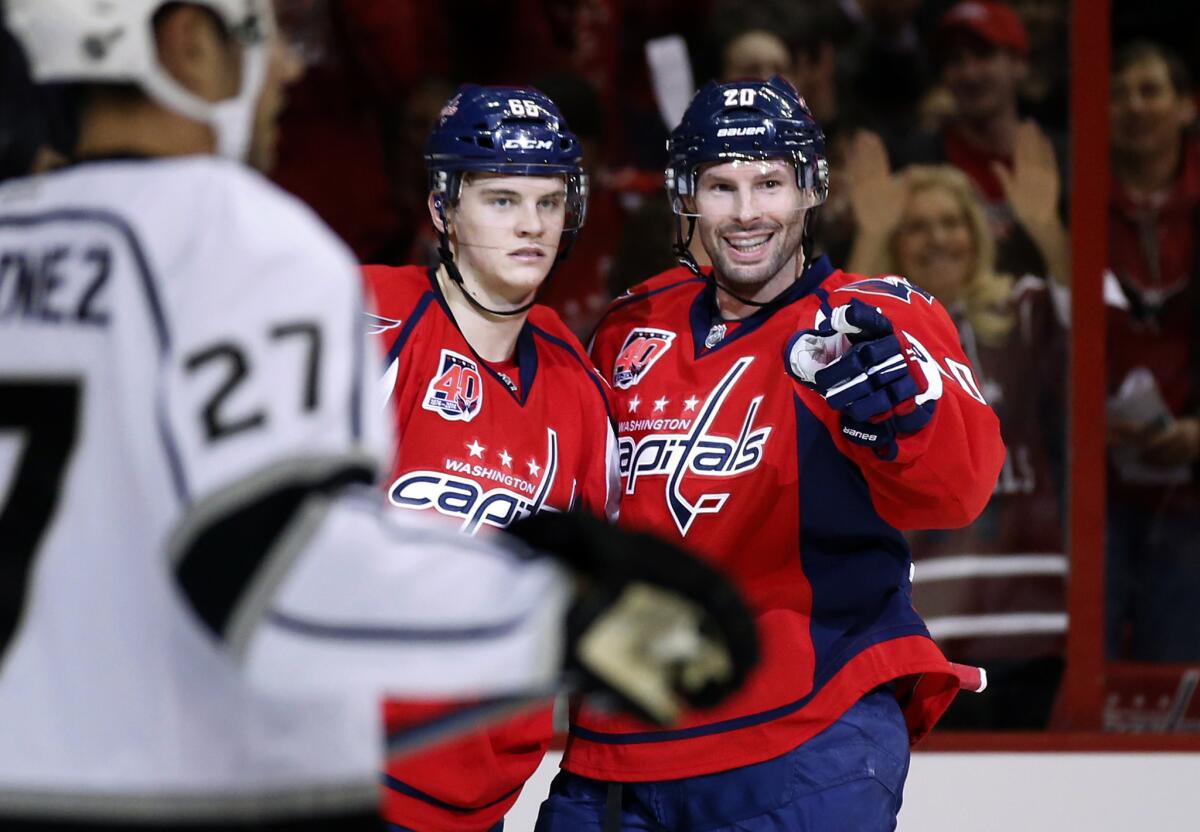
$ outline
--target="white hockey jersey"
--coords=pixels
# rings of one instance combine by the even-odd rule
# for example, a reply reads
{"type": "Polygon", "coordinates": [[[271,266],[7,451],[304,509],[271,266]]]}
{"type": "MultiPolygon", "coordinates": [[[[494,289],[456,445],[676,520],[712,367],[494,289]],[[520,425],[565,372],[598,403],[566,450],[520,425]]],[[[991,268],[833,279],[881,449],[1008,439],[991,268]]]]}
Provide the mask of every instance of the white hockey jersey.
{"type": "Polygon", "coordinates": [[[376,356],[366,357],[360,279],[348,252],[303,205],[238,164],[200,158],[98,161],[0,186],[0,816],[128,821],[256,820],[373,806],[380,759],[379,697],[389,695],[508,697],[547,691],[557,681],[568,583],[560,569],[491,540],[473,540],[409,512],[386,513],[372,482],[390,440],[375,401],[376,356]]]}

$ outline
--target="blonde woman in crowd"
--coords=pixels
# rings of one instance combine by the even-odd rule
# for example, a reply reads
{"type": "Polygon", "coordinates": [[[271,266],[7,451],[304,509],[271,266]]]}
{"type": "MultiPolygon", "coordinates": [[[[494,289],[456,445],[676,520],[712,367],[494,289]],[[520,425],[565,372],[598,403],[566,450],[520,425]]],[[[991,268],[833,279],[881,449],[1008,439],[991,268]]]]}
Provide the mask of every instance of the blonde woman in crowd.
{"type": "MultiPolygon", "coordinates": [[[[857,228],[849,269],[862,274],[903,275],[935,297],[953,318],[976,377],[967,379],[999,415],[1008,458],[992,499],[978,521],[964,529],[910,534],[915,562],[914,603],[949,659],[986,666],[993,681],[987,696],[960,699],[943,720],[943,727],[983,729],[1041,728],[1048,723],[1061,671],[1066,626],[1065,593],[1067,565],[1062,530],[1062,382],[1066,370],[1064,328],[1050,295],[1066,291],[1040,276],[999,275],[995,269],[995,244],[978,197],[966,175],[951,166],[916,166],[891,174],[881,142],[871,134],[860,134],[851,143],[847,170],[857,228]]],[[[1052,160],[1029,132],[1023,152],[1003,174],[1012,201],[1045,260],[1061,277],[1066,274],[1065,234],[1057,220],[1058,176],[1052,160]]],[[[912,303],[926,302],[914,292],[912,303]]]]}

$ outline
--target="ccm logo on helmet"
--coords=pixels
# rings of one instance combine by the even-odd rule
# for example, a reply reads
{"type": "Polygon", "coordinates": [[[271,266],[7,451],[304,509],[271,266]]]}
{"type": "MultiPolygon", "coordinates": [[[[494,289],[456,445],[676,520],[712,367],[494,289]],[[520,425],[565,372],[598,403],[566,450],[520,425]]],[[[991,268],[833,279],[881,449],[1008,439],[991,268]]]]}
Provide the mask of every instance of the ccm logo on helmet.
{"type": "Polygon", "coordinates": [[[766,133],[766,126],[756,126],[754,127],[719,128],[717,132],[717,137],[734,137],[758,135],[762,135],[766,133]]]}
{"type": "Polygon", "coordinates": [[[536,140],[532,139],[527,136],[519,136],[519,137],[505,140],[503,144],[503,150],[517,149],[526,150],[550,150],[553,146],[553,142],[549,140],[536,140]]]}

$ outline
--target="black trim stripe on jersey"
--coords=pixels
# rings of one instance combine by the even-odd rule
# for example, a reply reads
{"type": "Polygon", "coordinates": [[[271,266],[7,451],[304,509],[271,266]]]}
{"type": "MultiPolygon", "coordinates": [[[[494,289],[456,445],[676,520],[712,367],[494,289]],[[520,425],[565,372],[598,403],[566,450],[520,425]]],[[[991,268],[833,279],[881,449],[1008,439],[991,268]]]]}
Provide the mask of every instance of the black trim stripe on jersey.
{"type": "Polygon", "coordinates": [[[384,372],[398,356],[405,346],[413,331],[423,316],[428,306],[435,298],[435,294],[431,291],[425,293],[421,296],[408,319],[404,324],[400,332],[388,352],[383,364],[384,372]]]}
{"type": "Polygon", "coordinates": [[[351,641],[397,641],[423,643],[450,642],[464,641],[471,642],[503,637],[520,628],[527,619],[523,616],[493,624],[454,628],[439,628],[405,627],[359,624],[320,622],[277,611],[267,613],[267,620],[272,626],[310,638],[351,641]]]}
{"type": "Polygon", "coordinates": [[[318,460],[291,464],[286,475],[276,471],[255,477],[258,482],[245,485],[245,494],[238,494],[237,486],[216,494],[185,519],[171,545],[176,581],[201,620],[212,633],[224,641],[232,636],[230,630],[259,576],[268,572],[279,542],[310,498],[329,494],[353,483],[373,483],[375,470],[363,460],[318,460]]]}
{"type": "Polygon", "coordinates": [[[819,289],[821,285],[834,271],[826,256],[822,255],[806,265],[797,279],[768,303],[758,306],[755,312],[739,321],[738,327],[711,348],[706,345],[707,336],[713,325],[724,320],[721,316],[716,294],[718,285],[714,282],[708,282],[705,288],[693,300],[689,314],[689,322],[692,336],[694,360],[699,360],[717,352],[753,332],[768,321],[778,311],[787,307],[819,289]]]}
{"type": "Polygon", "coordinates": [[[350,331],[355,336],[352,367],[350,402],[351,438],[354,444],[358,444],[363,434],[362,407],[362,384],[364,372],[365,350],[366,337],[361,331],[361,323],[366,313],[365,289],[360,281],[356,304],[352,304],[354,317],[350,331]]]}
{"type": "Polygon", "coordinates": [[[692,283],[708,283],[706,281],[694,276],[690,276],[677,282],[668,284],[648,292],[632,295],[622,295],[613,300],[597,324],[592,338],[610,315],[636,302],[645,300],[667,291],[692,283]]]}
{"type": "Polygon", "coordinates": [[[523,788],[523,784],[517,786],[492,801],[476,806],[462,806],[445,802],[410,785],[389,774],[382,775],[382,783],[386,788],[448,812],[459,814],[466,814],[485,810],[495,806],[507,800],[523,788]]]}
{"type": "Polygon", "coordinates": [[[580,365],[584,373],[592,383],[599,394],[609,420],[615,431],[616,427],[615,415],[611,409],[609,398],[605,390],[604,385],[596,370],[590,361],[584,359],[570,343],[530,323],[530,329],[534,334],[567,351],[580,365]]]}
{"type": "MultiPolygon", "coordinates": [[[[427,274],[431,287],[430,291],[438,303],[446,317],[459,332],[477,363],[477,369],[490,375],[504,391],[522,407],[526,404],[537,376],[538,359],[530,331],[531,325],[527,318],[518,334],[515,349],[515,353],[519,376],[519,384],[515,391],[488,362],[475,349],[462,331],[453,313],[438,281],[436,268],[431,267],[427,274]]],[[[389,352],[389,359],[385,367],[390,365],[393,356],[389,352]]]]}
{"type": "MultiPolygon", "coordinates": [[[[117,232],[125,241],[134,260],[159,343],[159,356],[165,356],[170,350],[172,341],[163,307],[156,288],[156,282],[136,233],[123,218],[109,212],[95,209],[57,209],[38,214],[16,215],[0,215],[0,228],[11,226],[21,228],[53,222],[91,222],[105,226],[117,232]]],[[[190,493],[177,444],[165,415],[165,403],[160,400],[157,404],[157,417],[158,429],[177,498],[184,504],[190,501],[190,493]]]]}
{"type": "Polygon", "coordinates": [[[555,687],[528,694],[496,697],[455,708],[418,722],[389,730],[386,737],[386,755],[388,759],[420,749],[447,738],[461,735],[464,731],[481,724],[497,722],[508,716],[524,712],[534,707],[545,706],[556,693],[555,687]]]}

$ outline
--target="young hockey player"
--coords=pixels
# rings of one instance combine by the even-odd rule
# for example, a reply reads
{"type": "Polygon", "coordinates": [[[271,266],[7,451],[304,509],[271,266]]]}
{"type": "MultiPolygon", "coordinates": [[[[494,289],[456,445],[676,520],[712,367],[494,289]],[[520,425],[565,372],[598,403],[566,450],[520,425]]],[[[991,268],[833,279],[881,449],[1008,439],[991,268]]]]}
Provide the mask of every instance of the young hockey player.
{"type": "MultiPolygon", "coordinates": [[[[611,521],[616,520],[617,481],[616,443],[606,387],[574,336],[549,308],[532,303],[538,291],[570,247],[584,219],[588,183],[581,167],[581,147],[553,102],[534,88],[465,86],[448,101],[428,140],[426,158],[430,178],[429,211],[440,242],[440,264],[437,268],[372,266],[364,269],[377,303],[372,324],[385,354],[385,388],[400,438],[386,488],[394,506],[450,516],[467,535],[542,511],[563,512],[575,507],[611,521]]],[[[404,828],[474,831],[497,826],[540,761],[552,734],[550,703],[539,710],[441,747],[392,762],[384,780],[385,817],[404,828]]],[[[392,723],[413,709],[399,702],[390,708],[392,723]]]]}

